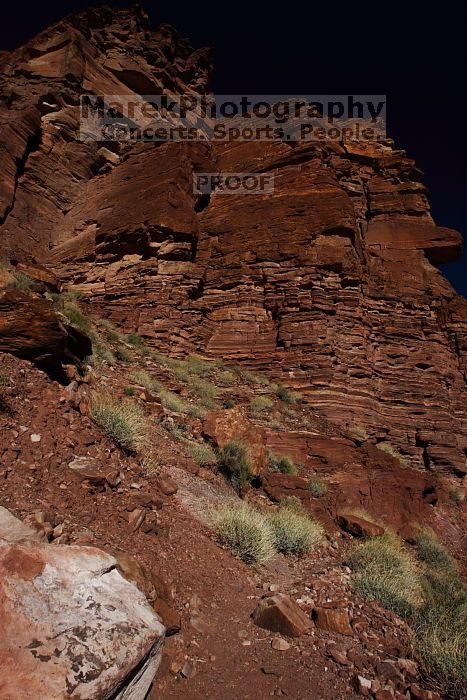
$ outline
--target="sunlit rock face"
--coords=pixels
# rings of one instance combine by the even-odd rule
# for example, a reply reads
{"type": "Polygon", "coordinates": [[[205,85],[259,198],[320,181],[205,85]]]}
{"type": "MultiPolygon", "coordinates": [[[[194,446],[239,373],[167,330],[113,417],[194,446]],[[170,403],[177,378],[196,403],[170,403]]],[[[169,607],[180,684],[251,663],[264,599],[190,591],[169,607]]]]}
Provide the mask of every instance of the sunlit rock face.
{"type": "Polygon", "coordinates": [[[116,95],[207,92],[210,70],[208,51],[194,50],[169,26],[152,32],[143,11],[97,9],[62,21],[20,49],[0,55],[0,249],[6,256],[34,256],[68,283],[78,286],[94,311],[143,336],[149,345],[170,353],[198,352],[260,369],[297,390],[322,416],[342,425],[365,427],[369,435],[393,443],[415,467],[466,472],[466,304],[434,266],[460,256],[462,241],[458,233],[433,223],[421,174],[410,159],[389,141],[374,147],[336,143],[235,142],[223,144],[192,142],[121,144],[84,143],[79,140],[79,97],[83,92],[116,95]],[[215,195],[202,199],[193,193],[193,172],[273,172],[274,193],[253,195],[215,195]]]}

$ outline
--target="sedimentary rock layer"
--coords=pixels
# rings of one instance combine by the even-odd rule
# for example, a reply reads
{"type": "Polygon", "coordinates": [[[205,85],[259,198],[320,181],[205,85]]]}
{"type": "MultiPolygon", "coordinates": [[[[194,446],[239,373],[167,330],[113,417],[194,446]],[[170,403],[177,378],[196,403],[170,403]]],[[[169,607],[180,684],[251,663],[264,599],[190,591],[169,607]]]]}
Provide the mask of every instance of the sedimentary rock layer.
{"type": "Polygon", "coordinates": [[[459,233],[433,223],[420,170],[390,140],[370,148],[355,143],[291,144],[279,142],[102,144],[79,141],[78,99],[81,93],[130,95],[164,91],[205,93],[211,68],[206,50],[195,51],[170,27],[151,32],[144,13],[99,9],[62,21],[19,50],[0,57],[0,170],[0,247],[7,255],[34,255],[89,298],[90,309],[143,336],[149,345],[176,354],[195,352],[231,359],[262,370],[295,389],[326,418],[343,425],[363,426],[371,436],[391,442],[416,466],[465,472],[467,429],[465,393],[467,306],[435,266],[459,257],[462,243],[459,233]],[[193,194],[193,172],[253,172],[274,173],[273,194],[199,197],[193,194]]]}

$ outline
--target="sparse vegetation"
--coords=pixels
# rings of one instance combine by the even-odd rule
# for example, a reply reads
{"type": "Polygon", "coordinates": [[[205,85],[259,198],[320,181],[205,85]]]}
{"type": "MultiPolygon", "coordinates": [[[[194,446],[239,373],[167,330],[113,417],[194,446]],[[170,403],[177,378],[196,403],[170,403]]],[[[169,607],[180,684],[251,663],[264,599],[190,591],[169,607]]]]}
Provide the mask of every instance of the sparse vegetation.
{"type": "Polygon", "coordinates": [[[274,403],[270,398],[263,396],[256,396],[250,399],[250,411],[253,416],[258,416],[265,412],[273,407],[274,403]]]}
{"type": "Polygon", "coordinates": [[[115,354],[118,359],[123,362],[130,362],[133,358],[131,351],[126,347],[122,344],[119,344],[115,350],[115,354]]]}
{"type": "Polygon", "coordinates": [[[351,438],[356,440],[360,442],[363,442],[369,439],[369,436],[364,426],[360,425],[353,425],[348,428],[348,433],[351,438]]]}
{"type": "Polygon", "coordinates": [[[130,379],[136,384],[146,389],[147,391],[152,392],[157,391],[159,387],[159,383],[145,370],[136,370],[130,373],[130,379]]]}
{"type": "Polygon", "coordinates": [[[419,558],[430,566],[439,569],[453,571],[454,569],[453,562],[450,556],[446,550],[436,537],[432,530],[426,528],[419,531],[415,537],[415,544],[419,558]]]}
{"type": "Polygon", "coordinates": [[[213,512],[212,517],[218,541],[223,545],[229,548],[234,555],[239,557],[248,565],[265,563],[275,555],[274,538],[271,528],[264,516],[247,504],[240,501],[231,503],[213,512]]]}
{"type": "Polygon", "coordinates": [[[232,480],[234,484],[240,486],[250,481],[252,477],[251,468],[251,460],[248,454],[247,448],[241,443],[237,441],[228,441],[222,448],[218,450],[217,457],[217,461],[219,469],[232,480]]]}
{"type": "Polygon", "coordinates": [[[281,506],[286,507],[297,512],[302,513],[304,509],[301,500],[296,496],[287,496],[281,500],[280,503],[281,506]]]}
{"type": "Polygon", "coordinates": [[[268,424],[271,430],[277,431],[278,432],[284,429],[284,426],[281,420],[280,415],[281,414],[274,414],[274,416],[270,419],[268,424]]]}
{"type": "Polygon", "coordinates": [[[107,347],[99,343],[93,343],[93,353],[97,360],[105,363],[112,366],[116,364],[116,358],[113,352],[107,347]]]}
{"type": "Polygon", "coordinates": [[[293,554],[302,556],[311,550],[323,537],[323,527],[296,504],[292,506],[287,504],[281,504],[280,509],[270,516],[269,520],[274,536],[274,540],[277,550],[285,554],[293,554]]]}
{"type": "Polygon", "coordinates": [[[111,343],[115,343],[122,342],[123,336],[119,333],[115,327],[109,320],[105,319],[98,319],[98,325],[100,329],[105,331],[105,336],[107,341],[111,343]]]}
{"type": "Polygon", "coordinates": [[[452,501],[458,505],[462,503],[465,499],[465,495],[464,491],[459,488],[455,487],[452,487],[449,491],[449,495],[452,501]]]}
{"type": "Polygon", "coordinates": [[[178,441],[187,438],[187,427],[183,423],[179,423],[173,419],[169,419],[165,418],[161,422],[162,427],[167,431],[174,441],[178,441]]]}
{"type": "Polygon", "coordinates": [[[282,401],[287,404],[295,404],[298,400],[299,397],[296,393],[292,392],[285,387],[281,384],[276,384],[278,385],[274,385],[275,392],[277,397],[282,401]]]}
{"type": "Polygon", "coordinates": [[[189,451],[191,456],[196,463],[201,466],[209,466],[215,464],[217,460],[215,452],[209,444],[205,442],[201,443],[189,443],[189,451]]]}
{"type": "Polygon", "coordinates": [[[369,538],[351,548],[348,559],[353,571],[353,584],[357,591],[366,598],[377,600],[385,607],[408,619],[415,630],[414,647],[419,656],[423,674],[445,697],[460,700],[467,695],[467,586],[460,576],[453,560],[431,530],[425,529],[419,532],[415,539],[415,549],[418,555],[418,560],[394,533],[388,532],[379,537],[369,538]]]}
{"type": "Polygon", "coordinates": [[[192,393],[196,395],[204,407],[210,410],[214,409],[216,405],[215,401],[219,392],[219,388],[214,384],[199,377],[195,377],[188,380],[189,387],[192,393]]]}
{"type": "Polygon", "coordinates": [[[227,409],[233,408],[236,404],[234,400],[232,399],[226,399],[223,403],[223,407],[227,409]]]}
{"type": "Polygon", "coordinates": [[[125,386],[123,392],[124,390],[124,394],[128,396],[134,396],[136,392],[135,388],[131,386],[125,386]]]}
{"type": "Polygon", "coordinates": [[[170,360],[168,356],[163,354],[163,353],[151,351],[150,354],[151,359],[153,360],[158,364],[166,368],[169,364],[170,360]]]}
{"type": "Polygon", "coordinates": [[[157,392],[161,400],[162,405],[169,410],[175,413],[184,413],[196,417],[203,417],[203,411],[195,404],[191,404],[183,399],[176,393],[159,387],[158,392],[157,392]]]}
{"type": "Polygon", "coordinates": [[[346,507],[342,512],[347,515],[352,515],[358,518],[360,518],[368,522],[378,525],[384,529],[387,529],[384,522],[370,514],[366,509],[359,507],[346,507]]]}
{"type": "Polygon", "coordinates": [[[268,466],[272,471],[276,471],[285,474],[293,475],[297,474],[297,467],[292,459],[285,455],[276,455],[270,451],[268,454],[268,466]]]}
{"type": "Polygon", "coordinates": [[[146,347],[144,341],[137,333],[129,333],[124,336],[125,343],[126,342],[133,347],[138,350],[142,350],[146,347]]]}
{"type": "Polygon", "coordinates": [[[406,618],[411,616],[421,601],[421,588],[418,578],[416,560],[397,535],[391,532],[387,532],[379,537],[371,537],[357,544],[350,550],[348,558],[350,566],[353,570],[353,584],[356,590],[365,598],[377,600],[386,608],[406,618]]]}
{"type": "Polygon", "coordinates": [[[317,498],[323,497],[327,492],[327,486],[323,479],[317,475],[312,475],[309,480],[308,485],[308,489],[313,496],[317,498]]]}
{"type": "Polygon", "coordinates": [[[184,363],[189,374],[197,375],[201,377],[210,375],[214,370],[216,366],[216,363],[207,361],[203,359],[196,355],[191,355],[186,359],[184,363]]]}
{"type": "Polygon", "coordinates": [[[238,373],[241,379],[248,384],[253,385],[257,385],[268,386],[270,383],[269,379],[263,375],[246,370],[238,369],[238,373]]]}
{"type": "Polygon", "coordinates": [[[77,304],[69,301],[64,301],[60,305],[59,310],[67,319],[71,324],[89,336],[93,330],[93,326],[91,318],[85,314],[77,304]]]}
{"type": "Polygon", "coordinates": [[[110,329],[106,331],[106,334],[107,340],[112,343],[120,342],[121,340],[121,336],[117,331],[110,329]]]}
{"type": "Polygon", "coordinates": [[[416,538],[416,546],[418,553],[424,564],[422,583],[424,594],[424,603],[415,620],[416,638],[416,648],[420,656],[426,677],[445,695],[460,700],[467,696],[467,586],[460,576],[452,558],[430,529],[424,529],[416,538]]]}
{"type": "Polygon", "coordinates": [[[15,270],[10,270],[13,279],[8,285],[9,287],[13,287],[22,291],[27,292],[31,291],[33,287],[35,282],[30,276],[23,272],[15,270]]]}
{"type": "Polygon", "coordinates": [[[121,447],[130,452],[135,452],[145,444],[147,433],[147,423],[144,415],[140,407],[133,403],[119,401],[109,396],[101,394],[94,394],[91,400],[90,411],[93,419],[104,431],[110,437],[121,447]]]}
{"type": "Polygon", "coordinates": [[[232,371],[228,370],[224,370],[219,372],[216,376],[216,380],[219,385],[224,387],[226,386],[230,386],[235,383],[236,377],[232,371]]]}
{"type": "Polygon", "coordinates": [[[447,697],[457,700],[463,700],[467,695],[467,601],[464,605],[451,608],[440,607],[436,610],[431,609],[424,612],[424,616],[420,615],[420,623],[416,628],[416,648],[422,663],[424,675],[447,697]]]}
{"type": "Polygon", "coordinates": [[[376,443],[376,447],[383,452],[393,457],[399,461],[401,465],[406,466],[407,464],[406,460],[394,446],[388,441],[382,441],[384,442],[376,443]]]}

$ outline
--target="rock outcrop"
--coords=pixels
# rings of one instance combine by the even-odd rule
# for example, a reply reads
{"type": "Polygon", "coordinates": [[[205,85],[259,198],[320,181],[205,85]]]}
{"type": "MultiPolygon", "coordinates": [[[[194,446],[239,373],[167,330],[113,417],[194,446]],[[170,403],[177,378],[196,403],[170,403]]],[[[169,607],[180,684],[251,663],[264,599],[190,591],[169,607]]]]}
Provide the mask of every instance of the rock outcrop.
{"type": "Polygon", "coordinates": [[[6,288],[2,290],[0,284],[0,352],[8,352],[22,358],[30,360],[39,364],[48,365],[58,364],[62,360],[68,363],[81,361],[88,355],[92,354],[92,346],[91,341],[87,335],[67,322],[64,317],[59,317],[49,301],[40,296],[36,296],[16,288],[6,288]]]}
{"type": "Polygon", "coordinates": [[[44,700],[74,697],[85,699],[143,700],[153,680],[161,658],[164,628],[139,590],[120,575],[113,557],[96,548],[75,546],[53,546],[37,542],[37,535],[3,509],[0,513],[0,605],[2,624],[0,644],[0,699],[23,700],[28,697],[44,700]]]}
{"type": "Polygon", "coordinates": [[[198,352],[260,368],[298,392],[324,417],[342,426],[365,428],[371,439],[391,442],[413,466],[462,474],[466,471],[467,421],[465,396],[467,303],[457,295],[435,266],[460,256],[461,235],[433,223],[420,170],[391,140],[373,147],[348,142],[300,144],[272,142],[112,144],[112,150],[78,140],[78,96],[83,93],[128,95],[166,92],[206,92],[210,69],[207,51],[195,51],[169,26],[152,33],[143,11],[96,9],[59,23],[22,48],[0,56],[0,172],[0,248],[12,256],[28,250],[89,299],[90,309],[143,336],[148,344],[172,353],[198,352]],[[274,172],[274,194],[214,196],[204,202],[192,192],[192,174],[196,172],[274,172]]]}

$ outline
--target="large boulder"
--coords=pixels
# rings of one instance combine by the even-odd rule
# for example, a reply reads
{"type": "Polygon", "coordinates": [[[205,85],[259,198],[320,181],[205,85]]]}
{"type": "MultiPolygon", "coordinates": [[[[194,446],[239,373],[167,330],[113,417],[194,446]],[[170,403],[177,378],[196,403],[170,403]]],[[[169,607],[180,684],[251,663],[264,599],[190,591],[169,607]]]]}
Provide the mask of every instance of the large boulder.
{"type": "Polygon", "coordinates": [[[39,364],[53,364],[62,360],[73,361],[80,361],[87,355],[92,354],[92,343],[87,335],[67,322],[65,318],[60,318],[48,300],[13,287],[8,287],[0,293],[0,352],[8,352],[21,358],[30,360],[39,364]]]}
{"type": "Polygon", "coordinates": [[[2,633],[0,639],[0,698],[19,700],[30,698],[37,700],[63,700],[74,697],[84,700],[144,700],[160,662],[165,629],[142,593],[120,575],[115,558],[95,548],[75,546],[52,546],[35,542],[32,533],[22,529],[12,516],[6,519],[0,534],[11,536],[12,542],[0,538],[0,615],[2,622],[2,633]]]}
{"type": "Polygon", "coordinates": [[[52,361],[58,358],[64,352],[67,342],[67,334],[65,328],[58,318],[50,302],[41,298],[36,298],[21,290],[14,288],[6,288],[0,296],[0,351],[8,352],[22,358],[42,362],[52,361]]]}

